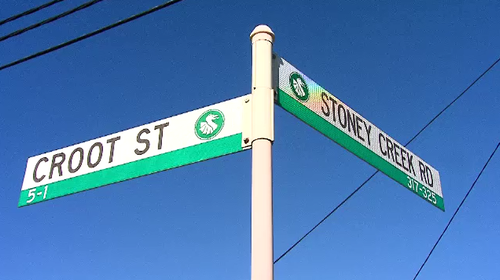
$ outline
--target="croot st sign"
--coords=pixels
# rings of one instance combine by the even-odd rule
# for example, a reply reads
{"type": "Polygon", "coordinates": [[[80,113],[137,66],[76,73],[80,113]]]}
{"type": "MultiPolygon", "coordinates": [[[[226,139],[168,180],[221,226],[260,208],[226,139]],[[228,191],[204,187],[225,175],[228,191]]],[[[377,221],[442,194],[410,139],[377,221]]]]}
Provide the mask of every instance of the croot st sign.
{"type": "Polygon", "coordinates": [[[242,117],[244,100],[250,97],[244,96],[141,126],[43,154],[29,158],[18,205],[23,206],[122,181],[236,152],[243,150],[242,144],[243,122],[242,117]]]}

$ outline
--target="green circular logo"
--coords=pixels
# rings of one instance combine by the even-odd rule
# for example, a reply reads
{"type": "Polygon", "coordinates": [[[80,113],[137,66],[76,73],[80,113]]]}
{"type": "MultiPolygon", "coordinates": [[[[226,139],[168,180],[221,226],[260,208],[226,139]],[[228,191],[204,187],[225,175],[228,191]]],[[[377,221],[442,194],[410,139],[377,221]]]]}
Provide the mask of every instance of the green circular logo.
{"type": "Polygon", "coordinates": [[[224,125],[225,120],[224,116],[222,112],[216,109],[212,109],[203,113],[197,120],[195,124],[195,135],[199,138],[203,140],[208,140],[213,138],[219,134],[222,129],[224,125]]]}
{"type": "Polygon", "coordinates": [[[299,73],[295,72],[294,72],[290,74],[289,80],[290,86],[297,99],[301,101],[307,101],[309,98],[309,92],[307,84],[304,79],[299,73]]]}

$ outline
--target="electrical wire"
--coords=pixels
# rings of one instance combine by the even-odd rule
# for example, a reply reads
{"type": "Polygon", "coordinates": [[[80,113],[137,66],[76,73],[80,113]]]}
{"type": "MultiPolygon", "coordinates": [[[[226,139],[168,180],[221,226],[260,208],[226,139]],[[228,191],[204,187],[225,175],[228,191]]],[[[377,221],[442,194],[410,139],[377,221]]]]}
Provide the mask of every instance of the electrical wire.
{"type": "Polygon", "coordinates": [[[65,0],[56,0],[49,2],[34,8],[28,10],[19,14],[12,16],[6,19],[0,21],[0,25],[13,21],[22,17],[36,12],[53,5],[54,4],[64,1],[65,0]]]}
{"type": "Polygon", "coordinates": [[[75,8],[62,13],[44,20],[34,24],[27,27],[13,32],[4,36],[0,37],[0,42],[19,35],[24,33],[28,31],[39,27],[57,20],[65,17],[76,12],[87,8],[104,0],[93,0],[85,3],[75,8]]]}
{"type": "MultiPolygon", "coordinates": [[[[305,234],[274,261],[274,265],[286,255],[301,242],[320,225],[329,217],[335,212],[367,183],[380,171],[378,170],[371,175],[347,197],[331,211],[310,230],[305,234]]],[[[446,106],[437,114],[414,136],[404,145],[405,147],[408,145],[418,136],[443,113],[453,104],[460,98],[475,84],[500,61],[500,57],[493,63],[480,75],[464,90],[452,101],[446,106]]]]}
{"type": "Polygon", "coordinates": [[[179,2],[183,0],[172,0],[162,4],[140,13],[119,21],[107,26],[73,39],[52,47],[12,62],[4,65],[0,66],[0,71],[41,56],[55,51],[73,44],[83,40],[94,36],[109,30],[124,24],[155,12],[179,2]]]}
{"type": "Polygon", "coordinates": [[[348,200],[356,193],[378,173],[379,172],[378,170],[375,172],[369,177],[338,205],[330,212],[319,222],[310,230],[304,235],[279,257],[274,261],[274,265],[275,264],[286,255],[306,237],[320,225],[328,218],[348,200]]]}
{"type": "Polygon", "coordinates": [[[445,111],[454,103],[464,94],[478,81],[488,72],[499,62],[500,62],[500,57],[492,64],[475,80],[460,94],[451,102],[444,108],[419,131],[416,135],[411,138],[405,146],[412,142],[415,138],[419,136],[427,127],[445,111]]]}
{"type": "Polygon", "coordinates": [[[457,208],[449,221],[441,234],[424,261],[415,275],[413,279],[414,280],[416,279],[421,271],[425,265],[442,238],[452,222],[460,209],[471,192],[480,177],[499,147],[500,146],[500,142],[499,142],[484,165],[471,186],[463,199],[457,208]]]}

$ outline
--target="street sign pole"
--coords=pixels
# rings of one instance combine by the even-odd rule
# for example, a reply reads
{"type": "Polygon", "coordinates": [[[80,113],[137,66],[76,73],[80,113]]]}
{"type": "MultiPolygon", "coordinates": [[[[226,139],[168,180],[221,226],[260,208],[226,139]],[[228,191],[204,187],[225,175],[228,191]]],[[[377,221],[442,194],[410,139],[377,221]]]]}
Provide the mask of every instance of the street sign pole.
{"type": "Polygon", "coordinates": [[[274,38],[274,34],[268,26],[260,25],[253,30],[250,36],[252,44],[252,187],[251,257],[251,280],[274,280],[273,261],[273,212],[272,189],[272,142],[274,138],[274,97],[272,83],[272,49],[274,38]]]}

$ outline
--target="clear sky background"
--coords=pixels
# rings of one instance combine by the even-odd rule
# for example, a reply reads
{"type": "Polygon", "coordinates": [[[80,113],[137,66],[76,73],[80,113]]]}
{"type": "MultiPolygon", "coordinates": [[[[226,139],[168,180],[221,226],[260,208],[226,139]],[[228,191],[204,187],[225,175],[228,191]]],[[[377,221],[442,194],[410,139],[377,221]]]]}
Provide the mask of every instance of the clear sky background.
{"type": "MultiPolygon", "coordinates": [[[[249,93],[251,89],[251,48],[249,34],[257,24],[268,24],[276,34],[275,51],[323,87],[401,143],[405,143],[500,56],[500,1],[272,1],[186,0],[171,7],[69,47],[0,72],[0,279],[250,279],[250,190],[251,153],[247,151],[18,209],[17,204],[28,157],[110,134],[249,93]]],[[[275,279],[412,279],[433,245],[500,138],[500,66],[495,67],[407,148],[440,171],[446,211],[442,212],[383,174],[379,174],[299,245],[275,265],[275,279]]],[[[274,156],[274,255],[278,257],[374,172],[374,168],[276,106],[274,156]]],[[[500,272],[500,191],[499,185],[500,159],[495,156],[418,279],[497,279],[500,272]]],[[[128,1],[106,0],[86,10],[4,42],[0,42],[0,65],[91,31],[162,3],[158,0],[128,1]]],[[[0,26],[3,35],[83,3],[77,0],[64,2],[17,21],[0,26]]],[[[47,2],[0,0],[0,19],[47,2]]]]}

